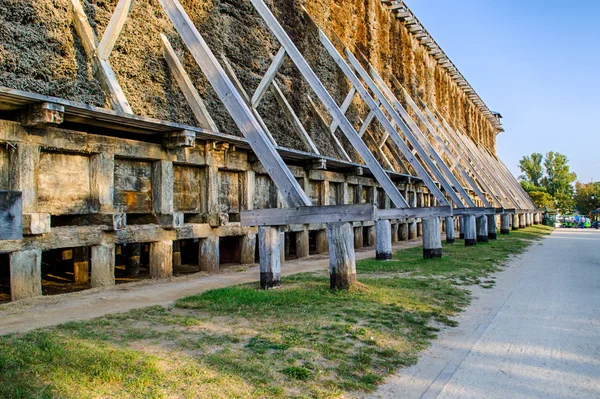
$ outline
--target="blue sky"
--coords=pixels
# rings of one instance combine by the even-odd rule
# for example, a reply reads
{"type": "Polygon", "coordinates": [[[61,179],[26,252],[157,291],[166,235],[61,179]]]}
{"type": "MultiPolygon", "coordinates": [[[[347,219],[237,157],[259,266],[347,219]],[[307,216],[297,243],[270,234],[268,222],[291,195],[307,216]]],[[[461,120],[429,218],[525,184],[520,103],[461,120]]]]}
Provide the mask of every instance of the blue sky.
{"type": "Polygon", "coordinates": [[[568,156],[572,170],[576,172],[580,181],[600,180],[600,81],[600,1],[588,0],[457,0],[406,0],[407,4],[489,107],[503,115],[503,124],[506,131],[498,136],[498,153],[513,173],[519,176],[518,161],[523,155],[539,152],[558,151],[568,156]]]}

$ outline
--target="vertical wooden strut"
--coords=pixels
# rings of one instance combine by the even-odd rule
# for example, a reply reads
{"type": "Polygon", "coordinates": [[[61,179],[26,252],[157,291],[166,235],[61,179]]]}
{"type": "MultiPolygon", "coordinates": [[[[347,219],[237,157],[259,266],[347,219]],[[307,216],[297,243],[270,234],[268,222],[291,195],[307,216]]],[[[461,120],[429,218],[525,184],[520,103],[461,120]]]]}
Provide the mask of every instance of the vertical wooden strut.
{"type": "Polygon", "coordinates": [[[445,218],[446,228],[446,242],[447,244],[451,244],[455,243],[455,233],[454,218],[450,216],[449,216],[445,218]]]}

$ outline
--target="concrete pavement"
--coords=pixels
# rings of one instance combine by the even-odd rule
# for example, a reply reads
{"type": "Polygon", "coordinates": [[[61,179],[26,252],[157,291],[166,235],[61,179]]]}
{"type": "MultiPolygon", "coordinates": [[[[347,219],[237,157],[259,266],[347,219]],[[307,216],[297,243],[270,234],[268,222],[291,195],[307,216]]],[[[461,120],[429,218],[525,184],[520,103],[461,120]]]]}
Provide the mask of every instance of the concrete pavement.
{"type": "Polygon", "coordinates": [[[416,366],[402,370],[388,381],[376,394],[362,397],[376,398],[463,399],[502,398],[518,399],[543,398],[600,398],[600,230],[559,229],[540,243],[534,244],[528,251],[512,261],[506,270],[498,274],[497,287],[490,290],[479,289],[474,290],[475,299],[469,309],[458,318],[459,327],[444,330],[429,350],[424,353],[416,366]]]}

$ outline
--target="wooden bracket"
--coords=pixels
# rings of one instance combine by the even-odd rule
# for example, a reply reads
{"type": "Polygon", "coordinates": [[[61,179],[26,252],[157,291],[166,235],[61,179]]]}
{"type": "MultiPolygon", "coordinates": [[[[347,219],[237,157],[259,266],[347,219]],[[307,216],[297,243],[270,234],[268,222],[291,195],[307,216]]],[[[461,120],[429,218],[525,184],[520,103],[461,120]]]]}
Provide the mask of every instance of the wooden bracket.
{"type": "Polygon", "coordinates": [[[196,142],[196,133],[192,131],[186,130],[182,130],[180,131],[164,133],[163,138],[163,145],[169,149],[187,147],[194,147],[196,142]]]}
{"type": "Polygon", "coordinates": [[[60,125],[64,120],[64,106],[57,104],[45,102],[29,105],[21,110],[21,125],[25,127],[31,127],[40,128],[60,125]]]}
{"type": "Polygon", "coordinates": [[[42,213],[35,213],[31,214],[23,214],[23,235],[37,235],[46,234],[51,232],[51,215],[42,213]]]}
{"type": "Polygon", "coordinates": [[[327,170],[327,160],[325,159],[319,158],[321,159],[314,159],[306,162],[306,170],[327,170]]]}

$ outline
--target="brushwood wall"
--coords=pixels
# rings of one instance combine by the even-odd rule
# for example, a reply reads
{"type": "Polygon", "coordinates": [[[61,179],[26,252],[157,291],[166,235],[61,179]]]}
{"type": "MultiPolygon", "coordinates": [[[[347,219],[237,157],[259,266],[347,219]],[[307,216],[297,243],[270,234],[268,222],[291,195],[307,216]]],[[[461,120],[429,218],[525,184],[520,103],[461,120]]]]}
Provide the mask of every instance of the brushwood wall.
{"type": "MultiPolygon", "coordinates": [[[[342,102],[350,87],[343,75],[320,46],[316,38],[306,29],[301,6],[305,7],[330,36],[337,34],[345,45],[361,50],[384,77],[391,73],[407,88],[413,97],[419,97],[448,116],[450,122],[462,128],[473,138],[495,152],[495,129],[488,120],[409,32],[379,0],[269,0],[268,4],[338,102],[342,102]]],[[[70,0],[0,0],[0,85],[100,106],[107,106],[107,99],[93,75],[91,67],[72,24],[70,0]]],[[[159,35],[164,32],[170,39],[221,131],[238,135],[238,130],[190,55],[184,48],[171,24],[156,0],[136,0],[124,29],[110,58],[112,66],[135,113],[190,125],[198,125],[163,58],[159,35]]],[[[229,61],[240,80],[250,94],[255,90],[279,47],[248,0],[181,0],[182,4],[216,55],[229,61]]],[[[285,94],[307,128],[308,132],[324,155],[339,157],[315,114],[308,97],[311,91],[289,60],[283,66],[279,79],[285,94]]],[[[268,94],[259,109],[279,145],[304,150],[303,146],[272,95],[268,94]]],[[[102,35],[118,0],[82,0],[87,15],[98,36],[102,35]]],[[[347,114],[357,129],[367,112],[366,107],[356,99],[347,114]]],[[[345,149],[351,147],[340,134],[345,149]]],[[[349,154],[357,160],[357,154],[349,154]]]]}

